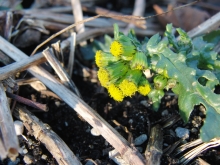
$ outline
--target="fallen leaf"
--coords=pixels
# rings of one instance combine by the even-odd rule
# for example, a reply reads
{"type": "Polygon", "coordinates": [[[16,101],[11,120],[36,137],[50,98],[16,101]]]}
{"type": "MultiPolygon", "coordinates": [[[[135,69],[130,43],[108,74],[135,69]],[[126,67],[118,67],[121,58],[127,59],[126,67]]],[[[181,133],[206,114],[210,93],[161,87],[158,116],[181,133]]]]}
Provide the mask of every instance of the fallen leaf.
{"type": "MultiPolygon", "coordinates": [[[[206,12],[195,8],[189,7],[185,7],[180,9],[158,16],[158,18],[159,22],[165,27],[168,23],[172,23],[174,27],[180,27],[186,31],[188,31],[196,27],[203,22],[209,18],[211,16],[206,12]]],[[[162,8],[157,5],[153,5],[153,7],[155,11],[157,14],[161,14],[165,12],[162,8]]],[[[174,6],[170,4],[168,7],[167,11],[171,10],[175,7],[174,6]]]]}

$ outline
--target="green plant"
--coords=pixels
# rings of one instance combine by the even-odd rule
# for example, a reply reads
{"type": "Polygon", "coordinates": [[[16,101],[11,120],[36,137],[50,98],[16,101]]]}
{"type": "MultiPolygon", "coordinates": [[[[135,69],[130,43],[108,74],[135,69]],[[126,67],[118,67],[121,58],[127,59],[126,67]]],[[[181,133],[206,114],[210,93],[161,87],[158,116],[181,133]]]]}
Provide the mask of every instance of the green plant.
{"type": "Polygon", "coordinates": [[[213,50],[214,45],[203,40],[203,37],[198,37],[192,40],[182,29],[178,28],[176,29],[179,34],[179,38],[178,41],[172,33],[173,26],[169,23],[166,28],[165,35],[163,39],[157,33],[149,39],[147,37],[143,42],[139,42],[133,31],[130,31],[128,35],[125,35],[118,30],[118,26],[114,24],[114,39],[110,47],[110,52],[97,51],[95,58],[99,68],[98,75],[101,85],[107,89],[111,97],[117,101],[122,101],[124,97],[131,97],[137,92],[145,96],[147,96],[153,101],[153,110],[158,110],[162,98],[165,90],[172,90],[178,97],[178,103],[181,117],[186,122],[187,122],[195,105],[199,105],[202,104],[206,109],[206,119],[200,131],[200,136],[203,141],[208,141],[216,137],[220,137],[220,96],[214,93],[215,86],[219,84],[220,62],[218,59],[217,53],[213,50]],[[143,72],[146,70],[150,70],[153,74],[152,81],[148,81],[143,72]]]}

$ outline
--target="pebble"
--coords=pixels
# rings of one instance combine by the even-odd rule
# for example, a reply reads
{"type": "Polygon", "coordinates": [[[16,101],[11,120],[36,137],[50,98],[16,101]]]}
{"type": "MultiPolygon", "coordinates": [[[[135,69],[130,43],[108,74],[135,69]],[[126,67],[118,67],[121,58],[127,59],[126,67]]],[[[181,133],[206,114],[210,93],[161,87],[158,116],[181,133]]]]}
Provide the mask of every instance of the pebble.
{"type": "Polygon", "coordinates": [[[30,155],[28,155],[28,154],[24,156],[23,161],[27,164],[32,164],[34,161],[34,157],[30,155]]]}
{"type": "Polygon", "coordinates": [[[109,152],[109,158],[115,162],[116,164],[121,165],[130,165],[128,163],[124,161],[124,160],[116,150],[113,150],[109,152]]]}
{"type": "Polygon", "coordinates": [[[129,119],[128,123],[131,124],[133,123],[133,119],[129,119]]]}
{"type": "Polygon", "coordinates": [[[14,126],[16,134],[17,135],[22,135],[24,130],[24,126],[22,122],[18,120],[14,121],[14,126]]]}
{"type": "Polygon", "coordinates": [[[169,145],[170,144],[164,143],[163,146],[168,147],[169,145]]]}
{"type": "Polygon", "coordinates": [[[128,100],[126,103],[127,108],[128,107],[132,105],[131,104],[128,100]]]}
{"type": "Polygon", "coordinates": [[[168,110],[163,110],[165,111],[162,111],[161,115],[163,116],[167,116],[169,114],[168,110]]]}
{"type": "Polygon", "coordinates": [[[41,159],[46,160],[47,159],[47,155],[44,155],[44,153],[41,157],[41,159]]]}
{"type": "Polygon", "coordinates": [[[185,139],[189,138],[189,130],[185,128],[179,127],[178,126],[175,130],[176,134],[177,137],[185,139]]]}
{"type": "Polygon", "coordinates": [[[144,143],[147,139],[147,135],[145,134],[140,135],[139,137],[135,138],[134,143],[136,145],[140,145],[144,143]]]}
{"type": "Polygon", "coordinates": [[[28,152],[28,151],[25,147],[22,152],[24,153],[22,154],[27,154],[28,152]]]}
{"type": "Polygon", "coordinates": [[[141,102],[140,100],[140,104],[141,104],[146,107],[149,107],[150,105],[146,100],[142,100],[141,102]]]}
{"type": "Polygon", "coordinates": [[[60,101],[55,101],[55,105],[58,107],[60,107],[61,103],[60,101]]]}
{"type": "Polygon", "coordinates": [[[95,129],[97,128],[92,128],[91,130],[91,134],[94,136],[100,136],[101,135],[99,131],[100,130],[95,129]]]}

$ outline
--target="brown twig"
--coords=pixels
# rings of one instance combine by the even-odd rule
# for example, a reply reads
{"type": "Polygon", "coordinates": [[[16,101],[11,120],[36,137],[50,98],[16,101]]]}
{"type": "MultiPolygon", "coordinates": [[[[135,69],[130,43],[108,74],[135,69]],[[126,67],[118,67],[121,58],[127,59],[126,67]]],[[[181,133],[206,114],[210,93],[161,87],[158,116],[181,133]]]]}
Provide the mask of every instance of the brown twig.
{"type": "MultiPolygon", "coordinates": [[[[70,37],[71,38],[70,43],[70,49],[69,58],[68,62],[67,71],[71,79],[72,76],[74,63],[75,54],[76,40],[76,34],[77,33],[73,32],[70,37]]],[[[86,41],[85,39],[84,41],[86,41]]]]}
{"type": "Polygon", "coordinates": [[[122,14],[118,12],[114,12],[100,7],[88,7],[84,5],[82,8],[83,10],[87,12],[91,12],[105,16],[103,15],[109,15],[116,16],[111,18],[128,23],[131,23],[140,28],[145,29],[146,29],[146,21],[144,20],[138,20],[133,18],[133,20],[130,16],[129,18],[125,15],[122,14]]]}
{"type": "MultiPolygon", "coordinates": [[[[79,0],[71,0],[72,8],[72,10],[75,22],[78,22],[83,20],[83,16],[81,4],[79,0]]],[[[77,24],[76,29],[75,27],[77,33],[81,33],[85,31],[85,27],[83,23],[78,25],[77,24]]]]}
{"type": "Polygon", "coordinates": [[[34,55],[39,48],[40,48],[48,42],[52,40],[53,39],[66,31],[67,31],[75,27],[80,24],[91,21],[95,19],[100,17],[113,18],[123,18],[131,20],[134,19],[140,20],[144,20],[157,16],[165,14],[169,12],[177,10],[184,7],[192,5],[200,1],[201,0],[196,0],[198,1],[195,1],[191,3],[181,6],[174,8],[173,9],[160,14],[153,15],[148,17],[135,16],[125,15],[110,15],[112,14],[104,15],[97,15],[83,20],[75,23],[76,24],[73,24],[60,31],[55,34],[54,34],[46,40],[37,46],[31,54],[32,55],[34,55]]]}
{"type": "Polygon", "coordinates": [[[18,141],[14,127],[13,119],[12,118],[10,109],[8,103],[7,98],[5,94],[4,88],[1,82],[0,85],[0,104],[1,102],[0,111],[0,127],[2,135],[3,142],[4,146],[9,158],[10,158],[13,160],[15,160],[18,155],[19,146],[18,141]]]}
{"type": "Polygon", "coordinates": [[[25,70],[29,67],[34,65],[38,65],[44,62],[46,62],[46,58],[40,54],[37,55],[32,57],[30,57],[25,59],[18,62],[13,63],[0,68],[0,80],[3,80],[17,73],[25,70]]]}
{"type": "MultiPolygon", "coordinates": [[[[144,14],[145,9],[146,5],[146,4],[145,0],[135,0],[134,8],[133,11],[132,15],[143,16],[144,14]]],[[[134,24],[130,23],[129,23],[124,32],[127,33],[129,30],[134,28],[134,24]]],[[[146,26],[146,21],[145,21],[141,24],[145,24],[146,26]]]]}
{"type": "Polygon", "coordinates": [[[24,125],[31,135],[32,135],[37,139],[43,143],[48,150],[53,156],[56,160],[58,164],[63,165],[81,165],[80,161],[78,159],[69,148],[61,138],[54,132],[49,128],[45,126],[45,124],[23,107],[19,106],[18,105],[15,109],[14,115],[21,120],[24,124],[24,125]]]}
{"type": "Polygon", "coordinates": [[[43,111],[46,112],[48,111],[48,108],[46,104],[43,104],[36,102],[33,101],[22,97],[14,94],[12,93],[6,92],[6,93],[8,97],[13,99],[19,102],[29,106],[43,111]]]}
{"type": "Polygon", "coordinates": [[[74,83],[70,78],[69,76],[63,68],[59,62],[56,58],[51,52],[49,49],[47,49],[43,51],[43,55],[45,56],[48,61],[59,77],[64,84],[64,85],[68,87],[75,93],[80,97],[81,97],[81,95],[74,83]]]}

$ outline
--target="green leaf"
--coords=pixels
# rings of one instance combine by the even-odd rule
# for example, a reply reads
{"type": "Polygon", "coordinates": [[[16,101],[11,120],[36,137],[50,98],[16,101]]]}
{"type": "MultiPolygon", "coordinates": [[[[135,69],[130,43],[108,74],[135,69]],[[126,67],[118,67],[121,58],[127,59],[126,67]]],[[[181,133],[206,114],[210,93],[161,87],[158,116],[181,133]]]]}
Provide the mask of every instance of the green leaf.
{"type": "Polygon", "coordinates": [[[192,42],[190,37],[188,36],[186,32],[179,28],[176,29],[179,34],[179,39],[177,43],[179,47],[179,48],[177,52],[181,52],[186,54],[190,52],[192,49],[192,42]]]}
{"type": "Polygon", "coordinates": [[[154,35],[149,39],[149,40],[146,46],[147,50],[150,54],[156,54],[162,52],[160,51],[164,51],[162,50],[167,47],[168,43],[168,40],[166,39],[161,40],[161,38],[158,33],[154,35]]]}
{"type": "Polygon", "coordinates": [[[220,30],[215,30],[217,31],[213,31],[209,33],[204,35],[203,37],[204,41],[208,42],[209,43],[213,43],[215,46],[220,40],[220,30]]]}
{"type": "Polygon", "coordinates": [[[166,30],[164,34],[168,39],[169,40],[169,44],[173,47],[175,51],[178,51],[179,49],[179,45],[178,47],[177,41],[173,33],[172,32],[172,28],[173,30],[172,24],[168,24],[166,27],[166,30]]]}
{"type": "Polygon", "coordinates": [[[202,37],[198,37],[194,39],[193,38],[193,43],[194,47],[193,51],[187,55],[187,62],[188,66],[192,67],[196,69],[197,68],[204,70],[218,71],[219,73],[220,69],[220,61],[217,56],[218,54],[214,51],[213,50],[214,45],[210,43],[205,42],[202,37]]]}
{"type": "Polygon", "coordinates": [[[220,131],[215,131],[220,130],[220,119],[216,120],[215,122],[211,122],[209,115],[214,116],[220,118],[220,96],[214,93],[208,86],[204,86],[200,84],[196,78],[196,70],[187,66],[183,61],[179,60],[178,55],[172,51],[168,47],[158,56],[160,57],[155,67],[163,68],[167,70],[167,73],[170,78],[174,78],[178,81],[178,85],[173,88],[173,92],[179,96],[178,101],[179,108],[180,110],[180,114],[184,121],[187,122],[193,109],[195,105],[200,105],[200,104],[204,105],[207,111],[206,117],[208,120],[204,124],[202,128],[200,137],[205,141],[211,140],[211,139],[216,137],[220,137],[220,131]],[[210,131],[210,128],[216,128],[214,131],[210,131]]]}

